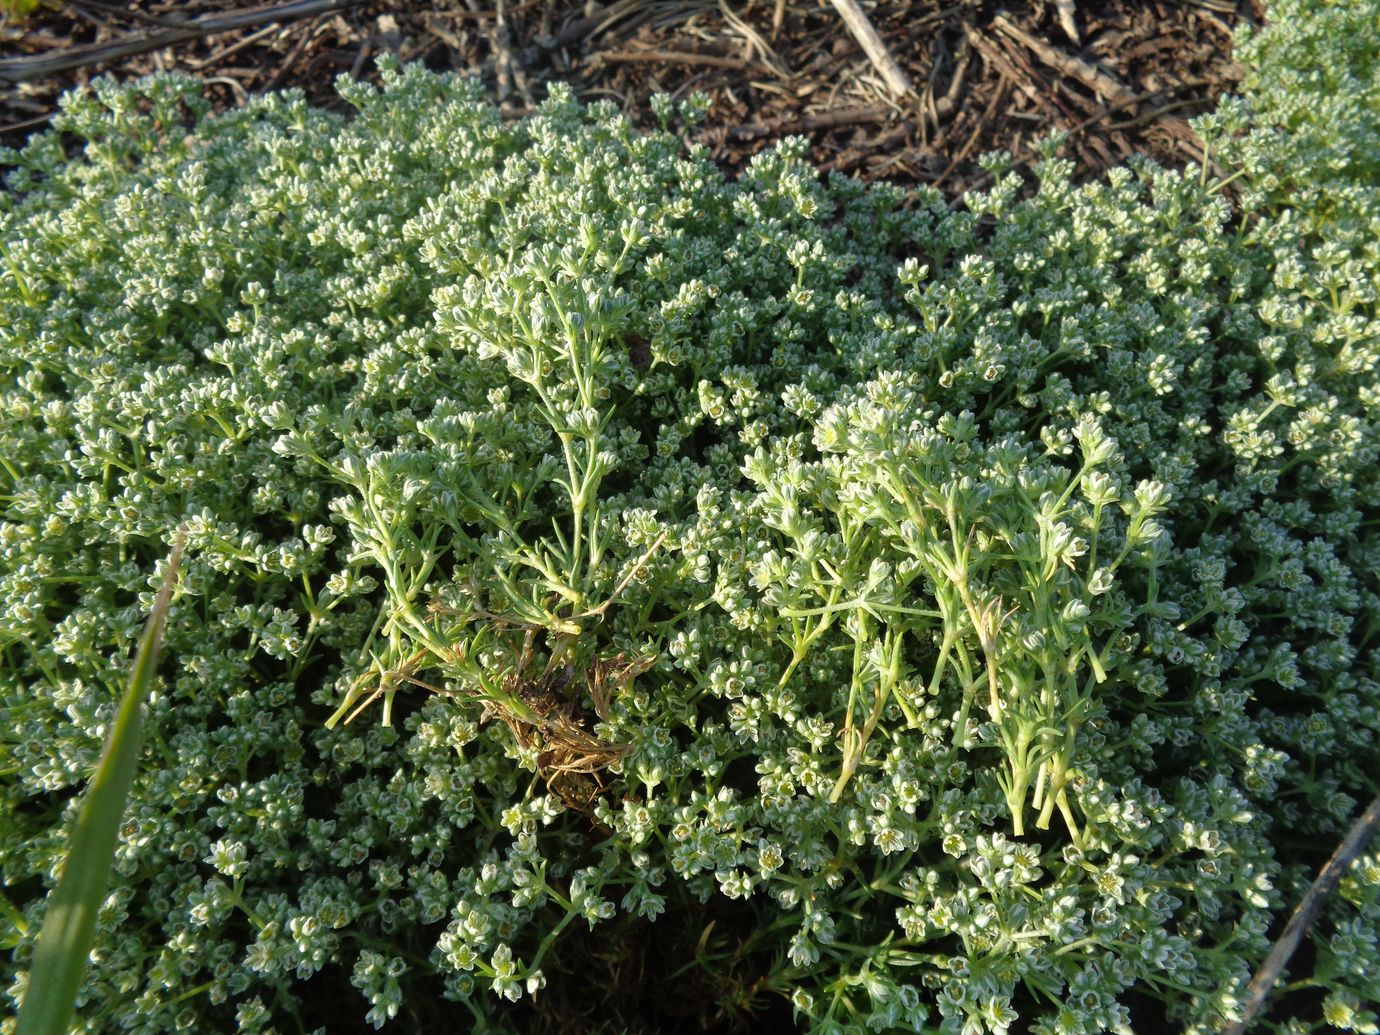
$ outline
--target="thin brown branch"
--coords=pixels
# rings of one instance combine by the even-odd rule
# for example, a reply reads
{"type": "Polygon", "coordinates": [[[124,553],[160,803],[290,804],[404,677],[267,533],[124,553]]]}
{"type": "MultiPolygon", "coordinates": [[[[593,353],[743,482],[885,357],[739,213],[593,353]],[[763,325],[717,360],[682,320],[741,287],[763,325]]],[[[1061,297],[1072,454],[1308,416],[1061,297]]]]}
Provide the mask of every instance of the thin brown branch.
{"type": "Polygon", "coordinates": [[[1241,1019],[1228,1029],[1225,1035],[1243,1035],[1264,1006],[1270,992],[1281,975],[1305,934],[1351,865],[1364,849],[1372,836],[1380,826],[1380,797],[1376,797],[1356,821],[1341,844],[1325,865],[1295,910],[1284,930],[1248,986],[1243,1002],[1241,1019]]]}
{"type": "Polygon", "coordinates": [[[855,124],[884,122],[895,115],[895,109],[888,105],[880,104],[866,107],[827,110],[817,114],[788,118],[766,123],[753,123],[729,128],[724,135],[727,140],[742,141],[800,134],[855,124]]]}
{"type": "Polygon", "coordinates": [[[785,5],[785,0],[776,0],[772,21],[772,33],[771,38],[773,42],[778,38],[784,23],[785,5]]]}
{"type": "Polygon", "coordinates": [[[513,72],[513,59],[510,34],[505,13],[504,0],[498,0],[496,7],[496,16],[494,20],[493,39],[497,96],[500,109],[507,107],[515,82],[513,72]]]}
{"type": "Polygon", "coordinates": [[[702,54],[684,51],[663,49],[608,51],[593,55],[592,62],[596,64],[605,63],[660,62],[696,66],[694,65],[726,69],[767,68],[753,61],[745,59],[702,54]]]}
{"type": "Polygon", "coordinates": [[[998,105],[1007,92],[1008,79],[1003,75],[998,81],[997,85],[982,115],[965,143],[948,166],[930,185],[936,188],[953,173],[968,155],[981,133],[992,117],[998,105]]]}
{"type": "Polygon", "coordinates": [[[165,28],[178,28],[186,24],[184,19],[176,16],[163,17],[147,13],[136,8],[109,3],[104,0],[82,0],[81,6],[89,7],[106,13],[111,16],[126,18],[165,28]]]}
{"type": "Polygon", "coordinates": [[[1065,75],[1074,77],[1098,95],[1113,102],[1120,103],[1135,97],[1131,90],[1106,71],[1050,45],[1028,34],[1003,14],[998,14],[993,20],[994,27],[1029,50],[1044,63],[1065,75]]]}
{"type": "Polygon", "coordinates": [[[902,98],[914,92],[909,78],[896,61],[861,8],[855,0],[830,0],[846,25],[895,95],[902,98]]]}
{"type": "Polygon", "coordinates": [[[909,38],[913,40],[922,35],[921,31],[934,23],[946,21],[964,15],[964,3],[955,3],[923,15],[915,17],[907,17],[905,28],[909,38]]]}
{"type": "Polygon", "coordinates": [[[278,22],[273,22],[263,28],[241,38],[229,45],[218,49],[204,59],[189,62],[187,67],[195,71],[201,71],[251,46],[280,29],[278,22]]]}
{"type": "Polygon", "coordinates": [[[970,43],[981,55],[986,63],[995,69],[1001,77],[1007,80],[1028,99],[1039,108],[1058,126],[1062,126],[1062,114],[1050,101],[1043,91],[1033,84],[1028,75],[1020,69],[995,45],[978,30],[965,23],[963,27],[966,37],[970,43]]]}
{"type": "MultiPolygon", "coordinates": [[[[1033,85],[1040,96],[1044,99],[1067,120],[1075,120],[1080,116],[1061,99],[1061,93],[1068,94],[1067,90],[1061,91],[1057,88],[1063,83],[1048,83],[1036,68],[1028,52],[1011,38],[1004,36],[994,42],[994,46],[998,45],[1005,50],[1007,57],[1025,73],[1025,82],[1033,85]]],[[[1056,124],[1063,126],[1056,117],[1056,124]]]]}
{"type": "Polygon", "coordinates": [[[137,33],[109,43],[68,48],[59,53],[0,60],[0,80],[19,82],[41,78],[79,67],[109,62],[197,38],[271,21],[295,20],[342,10],[359,4],[364,0],[294,0],[288,3],[236,12],[232,14],[203,17],[187,23],[185,27],[154,33],[137,33]]]}
{"type": "Polygon", "coordinates": [[[315,29],[315,24],[307,24],[289,52],[282,60],[261,88],[267,92],[277,88],[303,54],[311,40],[315,29]]]}
{"type": "Polygon", "coordinates": [[[47,113],[21,121],[0,125],[0,138],[15,133],[26,132],[37,128],[44,127],[48,124],[51,118],[51,113],[47,113]]]}
{"type": "Polygon", "coordinates": [[[722,17],[734,31],[744,39],[750,52],[755,55],[758,62],[767,68],[781,80],[790,80],[791,73],[767,41],[748,24],[736,15],[727,0],[719,0],[719,6],[722,17]]]}
{"type": "Polygon", "coordinates": [[[933,104],[935,115],[946,117],[953,113],[957,108],[960,96],[963,90],[971,58],[971,45],[965,36],[962,43],[952,79],[948,88],[943,96],[936,99],[933,104]]]}
{"type": "MultiPolygon", "coordinates": [[[[1192,78],[1147,91],[1108,105],[1068,129],[1069,134],[1076,134],[1129,108],[1134,108],[1167,95],[1218,85],[1216,79],[1192,78]]],[[[1154,120],[1160,116],[1184,106],[1203,103],[1202,98],[1195,97],[1174,102],[1141,114],[1132,119],[1121,122],[1109,123],[1108,129],[1136,128],[1154,120]]]]}

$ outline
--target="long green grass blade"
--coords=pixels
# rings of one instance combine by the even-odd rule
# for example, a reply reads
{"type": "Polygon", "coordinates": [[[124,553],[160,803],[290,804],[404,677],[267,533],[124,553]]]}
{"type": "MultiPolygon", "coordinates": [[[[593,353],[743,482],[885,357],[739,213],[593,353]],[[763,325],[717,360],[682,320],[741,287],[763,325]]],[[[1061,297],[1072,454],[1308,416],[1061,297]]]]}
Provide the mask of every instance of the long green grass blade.
{"type": "Polygon", "coordinates": [[[98,910],[104,898],[126,799],[135,774],[142,740],[143,709],[155,671],[182,548],[180,540],[174,545],[162,583],[136,652],[129,682],[72,833],[58,886],[53,891],[31,966],[28,988],[18,1018],[17,1035],[66,1035],[91,948],[98,910]]]}

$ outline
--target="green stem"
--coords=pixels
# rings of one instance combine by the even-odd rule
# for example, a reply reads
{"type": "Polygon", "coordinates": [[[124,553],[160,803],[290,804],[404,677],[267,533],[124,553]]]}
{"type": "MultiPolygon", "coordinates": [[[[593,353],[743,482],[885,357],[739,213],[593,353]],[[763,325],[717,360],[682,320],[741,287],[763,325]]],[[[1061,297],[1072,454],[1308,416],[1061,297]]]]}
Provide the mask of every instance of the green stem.
{"type": "Polygon", "coordinates": [[[864,745],[858,741],[862,738],[854,726],[854,710],[859,696],[864,655],[863,643],[866,637],[866,611],[860,608],[856,612],[858,627],[854,634],[854,649],[851,681],[842,736],[843,744],[843,756],[840,774],[827,800],[832,804],[837,803],[855,770],[864,745]]]}

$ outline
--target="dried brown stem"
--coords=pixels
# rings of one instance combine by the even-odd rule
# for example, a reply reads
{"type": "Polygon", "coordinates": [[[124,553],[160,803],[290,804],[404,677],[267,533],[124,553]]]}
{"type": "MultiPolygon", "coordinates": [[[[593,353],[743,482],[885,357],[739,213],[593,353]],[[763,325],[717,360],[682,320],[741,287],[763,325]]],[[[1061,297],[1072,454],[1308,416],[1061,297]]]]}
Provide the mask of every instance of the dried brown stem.
{"type": "MultiPolygon", "coordinates": [[[[1215,85],[1215,80],[1194,78],[1160,87],[1108,105],[1067,129],[1070,134],[1082,132],[1089,127],[1129,108],[1133,108],[1166,95],[1215,85]]],[[[1123,122],[1111,123],[1108,128],[1115,129],[1133,128],[1154,120],[1161,115],[1184,106],[1203,102],[1195,97],[1168,104],[1123,122]]]]}
{"type": "Polygon", "coordinates": [[[1225,1035],[1243,1035],[1264,1006],[1267,998],[1306,933],[1350,866],[1365,848],[1371,837],[1380,826],[1380,797],[1376,797],[1356,821],[1341,844],[1325,865],[1295,910],[1284,930],[1248,986],[1242,1006],[1242,1018],[1226,1030],[1225,1035]]]}
{"type": "Polygon", "coordinates": [[[729,128],[726,134],[727,139],[739,141],[806,133],[861,123],[884,122],[895,114],[895,110],[888,105],[875,105],[858,108],[829,110],[813,115],[808,115],[765,123],[755,123],[729,128]]]}
{"type": "Polygon", "coordinates": [[[295,20],[337,11],[360,4],[364,0],[295,0],[289,3],[236,12],[232,14],[204,17],[187,23],[186,27],[159,32],[134,34],[109,43],[68,48],[57,54],[48,54],[0,61],[0,80],[19,82],[41,78],[79,67],[113,61],[188,40],[270,21],[295,20]]]}
{"type": "Polygon", "coordinates": [[[511,41],[504,9],[504,0],[498,0],[494,22],[494,33],[495,71],[498,102],[501,109],[507,106],[514,86],[511,41]]]}
{"type": "Polygon", "coordinates": [[[1046,43],[1028,34],[1003,14],[998,14],[993,20],[994,27],[1029,50],[1044,63],[1057,71],[1077,79],[1099,96],[1116,103],[1132,101],[1135,95],[1123,84],[1108,72],[1046,43]]]}
{"type": "Polygon", "coordinates": [[[894,94],[900,98],[914,93],[910,79],[896,61],[861,8],[855,0],[830,0],[846,25],[894,94]]]}
{"type": "Polygon", "coordinates": [[[126,18],[165,28],[180,28],[186,21],[177,16],[161,17],[127,6],[122,7],[102,0],[83,0],[80,5],[73,4],[72,7],[90,7],[112,16],[126,18]]]}
{"type": "Polygon", "coordinates": [[[303,53],[312,39],[315,25],[308,24],[303,31],[287,55],[280,63],[263,86],[263,90],[270,91],[277,88],[303,53]]]}
{"type": "Polygon", "coordinates": [[[959,52],[952,80],[944,95],[935,101],[935,110],[938,115],[947,117],[957,108],[960,96],[963,90],[971,59],[971,45],[965,36],[959,52]]]}
{"type": "Polygon", "coordinates": [[[611,27],[613,23],[635,12],[641,0],[619,0],[617,2],[570,22],[551,37],[539,37],[534,40],[536,46],[543,50],[557,50],[587,39],[591,39],[611,27]]]}
{"type": "Polygon", "coordinates": [[[1059,124],[1061,114],[1038,89],[1031,85],[1028,77],[997,47],[979,31],[965,23],[963,27],[966,37],[971,45],[981,54],[985,62],[997,71],[1001,79],[1014,86],[1035,105],[1043,110],[1055,123],[1059,124]]]}
{"type": "Polygon", "coordinates": [[[686,65],[695,65],[728,69],[740,69],[756,67],[763,67],[756,62],[740,58],[734,58],[674,50],[658,49],[643,50],[607,51],[594,55],[593,63],[642,62],[662,62],[686,65]]]}
{"type": "Polygon", "coordinates": [[[775,41],[778,37],[783,26],[785,9],[785,0],[776,0],[773,13],[772,26],[772,40],[775,41]]]}
{"type": "Polygon", "coordinates": [[[218,49],[204,59],[188,62],[188,67],[195,71],[201,71],[251,46],[280,29],[279,24],[275,21],[264,27],[243,37],[229,45],[218,49]]]}
{"type": "Polygon", "coordinates": [[[25,132],[47,126],[52,114],[45,114],[9,124],[0,125],[0,137],[15,133],[25,132]]]}

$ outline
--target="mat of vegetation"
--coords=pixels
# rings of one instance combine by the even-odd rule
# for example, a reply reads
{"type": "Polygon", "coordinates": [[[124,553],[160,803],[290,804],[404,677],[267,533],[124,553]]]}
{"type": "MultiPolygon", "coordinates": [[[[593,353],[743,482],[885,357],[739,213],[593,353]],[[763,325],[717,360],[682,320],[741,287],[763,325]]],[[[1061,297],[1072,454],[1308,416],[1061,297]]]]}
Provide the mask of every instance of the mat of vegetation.
{"type": "MultiPolygon", "coordinates": [[[[1248,976],[1380,774],[1380,381],[1379,4],[1277,0],[1268,27],[1240,41],[1245,93],[1198,122],[1210,162],[1175,173],[1143,161],[1079,188],[1053,140],[1030,183],[988,155],[995,186],[954,210],[939,194],[821,179],[792,142],[758,158],[732,183],[683,135],[698,106],[659,104],[666,131],[641,135],[609,104],[582,108],[558,89],[531,119],[505,123],[473,83],[388,67],[383,91],[345,81],[350,121],[279,94],[213,117],[194,82],[165,77],[68,96],[59,129],[86,142],[75,156],[52,134],[13,154],[0,210],[0,795],[0,926],[8,999],[18,1002],[48,891],[174,536],[188,543],[142,758],[80,1011],[82,1031],[440,1030],[699,1030],[775,1002],[808,1031],[1210,1032],[1237,1015],[1248,976]]],[[[1380,857],[1355,864],[1270,1015],[1275,1031],[1377,1030],[1380,857]]]]}

